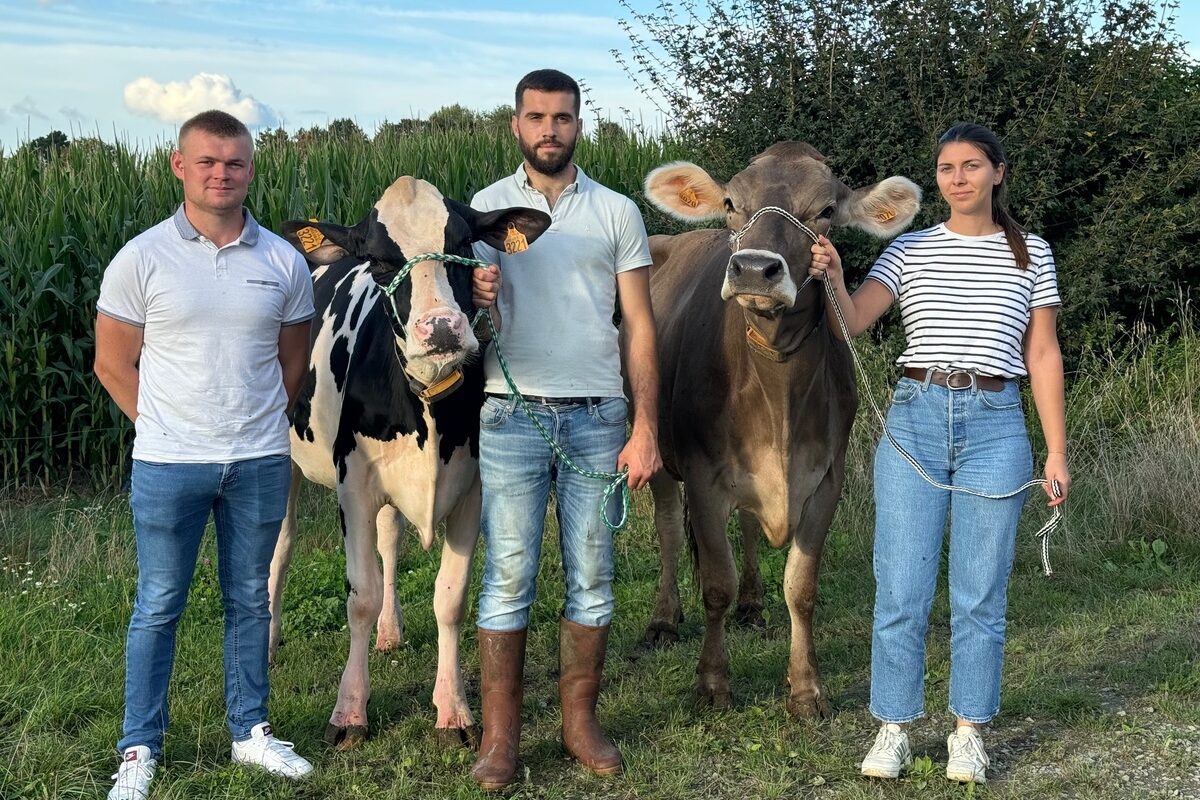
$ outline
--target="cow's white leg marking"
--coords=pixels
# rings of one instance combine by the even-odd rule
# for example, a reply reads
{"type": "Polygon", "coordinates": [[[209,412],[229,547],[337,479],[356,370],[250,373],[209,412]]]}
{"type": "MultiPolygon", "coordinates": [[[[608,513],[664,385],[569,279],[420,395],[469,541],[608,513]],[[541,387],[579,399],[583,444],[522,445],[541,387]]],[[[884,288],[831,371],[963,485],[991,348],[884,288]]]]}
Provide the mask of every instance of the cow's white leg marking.
{"type": "Polygon", "coordinates": [[[462,730],[469,740],[473,734],[474,720],[466,698],[460,665],[459,640],[461,625],[465,614],[467,591],[473,556],[479,532],[481,504],[480,483],[477,475],[456,506],[447,516],[441,563],[434,591],[434,612],[438,627],[438,664],[433,699],[437,712],[437,728],[462,730]]]}
{"type": "Polygon", "coordinates": [[[402,647],[404,643],[404,627],[402,611],[398,602],[396,590],[396,576],[405,519],[395,507],[389,504],[382,507],[377,516],[377,549],[383,566],[382,607],[377,621],[375,651],[386,652],[402,647]]]}
{"type": "MultiPolygon", "coordinates": [[[[349,589],[346,604],[348,625],[351,633],[350,650],[339,688],[338,697],[326,734],[327,740],[345,747],[353,746],[365,738],[367,726],[367,704],[370,693],[368,655],[371,630],[380,613],[382,602],[382,579],[375,556],[376,532],[376,516],[380,505],[362,491],[343,483],[338,488],[338,502],[344,521],[344,538],[346,558],[346,572],[349,589]]],[[[349,480],[354,480],[355,469],[351,468],[349,480]]]]}
{"type": "Polygon", "coordinates": [[[784,574],[784,593],[791,621],[791,640],[788,671],[790,691],[785,708],[791,716],[830,718],[832,710],[824,689],[814,647],[812,618],[817,594],[820,562],[825,540],[836,509],[836,501],[841,491],[840,464],[821,483],[806,506],[807,513],[802,514],[799,526],[793,535],[784,574]]]}
{"type": "Polygon", "coordinates": [[[282,641],[282,598],[286,582],[287,573],[292,557],[296,531],[296,513],[297,501],[302,475],[299,467],[293,462],[292,471],[286,510],[271,563],[268,582],[269,602],[271,617],[268,654],[270,662],[274,662],[279,647],[282,641]]]}
{"type": "Polygon", "coordinates": [[[678,641],[678,625],[683,621],[678,588],[678,565],[680,552],[684,539],[682,498],[679,484],[665,472],[659,472],[650,482],[654,503],[654,520],[660,546],[660,559],[661,569],[656,602],[652,618],[644,637],[647,645],[658,647],[673,644],[678,641]]]}

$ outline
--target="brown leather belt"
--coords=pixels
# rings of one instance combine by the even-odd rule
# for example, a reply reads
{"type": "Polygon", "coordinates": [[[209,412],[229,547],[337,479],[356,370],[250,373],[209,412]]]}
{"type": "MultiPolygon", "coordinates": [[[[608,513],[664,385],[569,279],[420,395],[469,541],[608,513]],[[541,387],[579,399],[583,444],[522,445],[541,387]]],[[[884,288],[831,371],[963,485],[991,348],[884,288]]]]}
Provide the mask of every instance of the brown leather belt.
{"type": "MultiPolygon", "coordinates": [[[[549,397],[533,395],[522,395],[527,402],[543,405],[585,405],[589,403],[597,405],[609,398],[584,396],[576,397],[549,397]]],[[[487,392],[486,396],[507,401],[512,395],[507,394],[487,392]]]]}
{"type": "Polygon", "coordinates": [[[906,368],[902,371],[904,376],[922,382],[926,380],[927,374],[931,376],[930,383],[958,390],[970,388],[973,382],[980,389],[993,392],[998,392],[1004,389],[1010,379],[975,374],[967,371],[957,371],[945,372],[933,369],[919,368],[906,368]]]}

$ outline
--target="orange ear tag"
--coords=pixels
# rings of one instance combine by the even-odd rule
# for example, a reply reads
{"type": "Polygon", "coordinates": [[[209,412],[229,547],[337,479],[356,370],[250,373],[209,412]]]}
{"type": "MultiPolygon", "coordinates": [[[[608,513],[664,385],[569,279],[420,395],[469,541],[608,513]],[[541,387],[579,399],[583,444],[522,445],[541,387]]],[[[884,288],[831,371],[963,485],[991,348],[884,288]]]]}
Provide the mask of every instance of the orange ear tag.
{"type": "Polygon", "coordinates": [[[887,222],[897,217],[896,212],[891,209],[883,209],[876,214],[876,219],[880,222],[887,222]]]}
{"type": "Polygon", "coordinates": [[[305,253],[311,253],[321,245],[325,240],[325,236],[316,228],[311,226],[307,226],[296,231],[296,235],[301,243],[305,253]]]}
{"type": "Polygon", "coordinates": [[[679,194],[679,200],[691,208],[696,208],[700,205],[700,201],[696,192],[693,188],[689,187],[682,190],[679,194]]]}
{"type": "Polygon", "coordinates": [[[506,254],[513,254],[523,252],[529,248],[529,244],[527,238],[521,231],[516,228],[515,224],[510,223],[508,227],[508,231],[504,241],[504,247],[506,254]]]}

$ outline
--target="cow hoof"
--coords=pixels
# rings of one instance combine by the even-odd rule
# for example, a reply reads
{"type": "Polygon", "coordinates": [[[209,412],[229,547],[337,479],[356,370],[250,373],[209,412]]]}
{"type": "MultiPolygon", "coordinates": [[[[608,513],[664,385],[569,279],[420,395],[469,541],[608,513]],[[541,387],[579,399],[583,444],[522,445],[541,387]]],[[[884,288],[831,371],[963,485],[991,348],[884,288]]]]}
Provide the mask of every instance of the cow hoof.
{"type": "Polygon", "coordinates": [[[704,707],[708,707],[717,710],[727,710],[733,707],[733,703],[732,694],[728,689],[720,690],[709,687],[701,686],[697,686],[695,693],[698,704],[704,707]]]}
{"type": "Polygon", "coordinates": [[[404,644],[403,638],[399,637],[395,638],[387,637],[389,638],[377,638],[374,648],[377,653],[383,654],[395,651],[403,648],[404,644]]]}
{"type": "Polygon", "coordinates": [[[762,606],[747,604],[745,605],[740,605],[736,608],[734,618],[735,623],[741,626],[756,628],[761,629],[766,627],[762,606]]]}
{"type": "Polygon", "coordinates": [[[367,740],[369,736],[368,727],[364,725],[357,725],[339,726],[329,722],[326,728],[323,739],[326,743],[340,751],[350,750],[358,746],[367,740]]]}
{"type": "Polygon", "coordinates": [[[480,742],[480,728],[476,724],[462,728],[436,728],[436,734],[439,745],[445,749],[451,749],[466,748],[474,751],[478,749],[480,742]]]}
{"type": "Polygon", "coordinates": [[[823,696],[814,697],[810,695],[802,696],[789,696],[786,702],[786,712],[793,718],[801,719],[828,720],[833,716],[832,708],[828,702],[823,696]]]}
{"type": "Polygon", "coordinates": [[[655,621],[650,624],[644,636],[644,644],[649,647],[658,649],[676,645],[680,639],[677,626],[669,623],[655,621]]]}

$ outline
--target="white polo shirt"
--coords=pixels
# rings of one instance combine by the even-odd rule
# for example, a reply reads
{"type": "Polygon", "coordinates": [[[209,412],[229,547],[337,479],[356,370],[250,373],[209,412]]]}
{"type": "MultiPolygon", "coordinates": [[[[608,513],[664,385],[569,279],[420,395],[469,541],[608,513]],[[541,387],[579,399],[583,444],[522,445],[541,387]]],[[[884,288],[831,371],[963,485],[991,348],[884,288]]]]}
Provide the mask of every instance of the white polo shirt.
{"type": "Polygon", "coordinates": [[[133,454],[136,459],[168,463],[219,463],[289,453],[286,395],[278,355],[280,327],[308,321],[314,314],[312,282],[304,259],[290,243],[259,226],[248,211],[240,238],[218,249],[190,224],[181,204],[176,214],[134,238],[116,255],[105,271],[97,307],[100,314],[144,329],[133,454]]]}
{"type": "MultiPolygon", "coordinates": [[[[551,216],[552,226],[526,251],[509,255],[478,241],[474,246],[477,258],[501,266],[503,277],[497,304],[502,320],[501,347],[520,392],[550,397],[619,397],[624,395],[617,327],[612,323],[617,299],[616,274],[652,264],[647,236],[639,209],[630,199],[590,179],[577,165],[576,181],[566,187],[551,210],[544,196],[530,184],[522,163],[515,173],[476,193],[471,205],[481,212],[516,206],[542,210],[551,216]]],[[[485,354],[486,392],[509,392],[493,346],[485,354]]]]}

